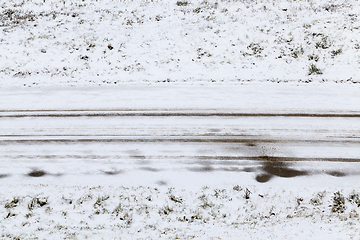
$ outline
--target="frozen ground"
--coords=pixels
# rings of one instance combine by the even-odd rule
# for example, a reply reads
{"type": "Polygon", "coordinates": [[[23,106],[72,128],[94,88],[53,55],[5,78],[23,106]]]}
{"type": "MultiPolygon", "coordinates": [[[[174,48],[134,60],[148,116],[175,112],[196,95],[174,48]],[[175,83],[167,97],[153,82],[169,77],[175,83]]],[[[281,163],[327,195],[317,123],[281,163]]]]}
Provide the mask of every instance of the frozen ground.
{"type": "Polygon", "coordinates": [[[336,82],[359,83],[360,50],[359,19],[360,3],[356,1],[326,1],[314,0],[304,1],[268,0],[246,1],[186,1],[158,0],[154,1],[70,0],[10,0],[1,2],[0,23],[0,68],[1,86],[66,85],[95,85],[127,83],[183,82],[238,82],[247,81],[312,82],[336,82]]]}

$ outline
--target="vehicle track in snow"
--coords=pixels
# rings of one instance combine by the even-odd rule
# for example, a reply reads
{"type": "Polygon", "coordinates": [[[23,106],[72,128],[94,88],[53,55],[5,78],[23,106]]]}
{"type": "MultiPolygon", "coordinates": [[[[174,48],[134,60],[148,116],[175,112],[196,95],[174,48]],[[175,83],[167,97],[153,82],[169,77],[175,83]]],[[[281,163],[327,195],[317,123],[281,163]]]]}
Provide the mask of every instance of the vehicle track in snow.
{"type": "Polygon", "coordinates": [[[360,175],[359,163],[360,159],[360,113],[298,113],[294,112],[278,113],[262,113],[222,112],[217,109],[146,109],[90,110],[86,109],[68,110],[50,110],[0,110],[0,138],[1,178],[16,176],[27,176],[34,177],[72,175],[117,175],[125,172],[137,174],[142,171],[146,171],[158,174],[171,171],[208,172],[237,172],[241,174],[253,174],[257,182],[266,182],[275,176],[287,178],[291,177],[324,174],[335,176],[360,175]],[[313,162],[321,162],[326,164],[310,164],[313,162]]]}
{"type": "Polygon", "coordinates": [[[209,85],[166,85],[99,87],[3,89],[0,95],[0,177],[2,182],[53,182],[57,184],[68,179],[71,184],[77,179],[84,179],[84,184],[94,180],[96,185],[103,178],[106,185],[110,182],[130,183],[136,186],[154,182],[171,184],[171,178],[182,176],[186,187],[194,184],[193,178],[205,184],[220,182],[227,184],[266,182],[273,179],[315,176],[314,182],[338,182],[339,177],[354,176],[353,180],[345,180],[340,184],[358,180],[360,169],[360,104],[359,87],[355,85],[337,84],[279,84],[262,82],[257,84],[209,85]]]}

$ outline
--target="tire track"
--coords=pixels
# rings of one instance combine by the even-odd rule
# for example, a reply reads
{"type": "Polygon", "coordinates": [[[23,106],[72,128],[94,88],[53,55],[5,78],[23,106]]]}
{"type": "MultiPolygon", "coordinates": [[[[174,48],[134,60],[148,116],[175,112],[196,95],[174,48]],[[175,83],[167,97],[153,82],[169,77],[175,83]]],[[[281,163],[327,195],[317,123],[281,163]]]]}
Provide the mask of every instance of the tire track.
{"type": "Polygon", "coordinates": [[[90,174],[96,176],[100,174],[115,176],[123,174],[137,174],[144,171],[159,175],[171,171],[187,171],[196,173],[211,172],[230,172],[242,174],[255,174],[255,181],[266,182],[275,177],[285,178],[323,174],[339,177],[350,175],[360,175],[358,163],[360,163],[360,136],[359,113],[315,113],[298,113],[294,112],[272,113],[253,113],[227,110],[223,112],[212,109],[141,109],[93,110],[79,109],[72,110],[0,110],[0,156],[2,160],[0,178],[4,179],[14,176],[41,177],[75,175],[79,177],[90,174]],[[315,163],[313,167],[303,167],[303,163],[315,163]],[[326,169],[316,163],[326,163],[326,169]],[[348,164],[345,168],[339,164],[348,164]]]}
{"type": "Polygon", "coordinates": [[[73,118],[82,117],[267,117],[310,118],[360,118],[360,113],[356,112],[338,113],[303,113],[299,112],[285,113],[270,113],[262,112],[258,113],[250,112],[220,112],[212,110],[202,110],[202,112],[185,110],[184,111],[174,110],[139,110],[127,109],[125,110],[39,110],[18,110],[14,111],[8,110],[0,110],[0,118],[23,118],[28,117],[51,118],[56,118],[54,117],[62,118],[75,117],[73,118]]]}

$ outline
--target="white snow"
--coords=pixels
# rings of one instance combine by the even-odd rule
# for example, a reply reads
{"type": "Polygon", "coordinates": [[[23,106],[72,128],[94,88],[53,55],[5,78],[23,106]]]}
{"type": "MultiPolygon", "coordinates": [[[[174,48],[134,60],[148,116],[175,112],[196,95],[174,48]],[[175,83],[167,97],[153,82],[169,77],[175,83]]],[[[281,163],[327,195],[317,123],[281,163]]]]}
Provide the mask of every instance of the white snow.
{"type": "Polygon", "coordinates": [[[160,0],[155,1],[75,0],[58,1],[54,0],[11,0],[1,3],[0,24],[0,66],[1,86],[62,85],[88,85],[130,83],[183,82],[203,82],[274,81],[317,82],[328,81],[358,83],[360,70],[360,43],[358,14],[360,6],[358,1],[324,1],[314,0],[304,1],[268,0],[246,1],[182,1],[160,0]],[[308,71],[313,63],[316,67],[310,76],[308,71]]]}
{"type": "Polygon", "coordinates": [[[114,0],[8,0],[0,3],[0,239],[280,239],[359,239],[360,175],[359,160],[360,71],[359,1],[284,0],[228,1],[114,0]],[[271,158],[288,160],[271,164],[271,158]]]}
{"type": "MultiPolygon", "coordinates": [[[[77,187],[61,188],[50,185],[25,185],[21,195],[16,191],[16,199],[2,196],[1,204],[8,207],[2,211],[1,227],[4,239],[20,238],[31,239],[140,239],[191,239],[240,239],[244,238],[255,239],[296,239],[300,238],[315,239],[357,239],[359,230],[358,206],[347,201],[344,213],[332,212],[334,204],[334,189],[328,188],[320,190],[311,188],[291,190],[280,190],[272,187],[259,189],[255,187],[243,188],[237,185],[232,188],[212,188],[205,187],[197,191],[173,188],[129,187],[77,187]],[[249,199],[244,199],[246,189],[251,192],[249,199]]],[[[359,196],[349,192],[341,192],[346,196],[356,196],[356,202],[359,196]]],[[[14,191],[10,189],[6,192],[10,195],[14,191]]]]}
{"type": "Polygon", "coordinates": [[[0,159],[0,225],[2,238],[39,239],[85,238],[96,239],[138,238],[149,239],[168,238],[223,239],[305,238],[312,239],[357,239],[359,228],[359,157],[358,138],[360,131],[357,117],[262,117],[210,116],[214,114],[258,113],[293,114],[328,114],[357,115],[360,111],[358,85],[340,84],[313,84],[306,85],[267,83],[236,84],[175,86],[171,85],[68,88],[10,88],[0,95],[0,159]],[[260,160],[245,160],[257,156],[296,158],[300,161],[272,165],[260,160]],[[257,179],[267,172],[274,175],[266,182],[257,179]],[[166,117],[166,114],[183,114],[204,114],[208,117],[185,115],[166,117]],[[288,170],[300,176],[285,177],[288,170]],[[213,140],[227,138],[232,142],[218,142],[213,140]],[[211,142],[190,142],[196,139],[204,139],[211,142]],[[245,199],[247,188],[251,192],[249,199],[245,199]],[[41,177],[30,177],[37,174],[45,174],[41,177]],[[320,161],[324,157],[333,161],[320,161]],[[135,141],[147,138],[147,142],[135,141]],[[155,114],[146,117],[140,114],[155,114]]]}

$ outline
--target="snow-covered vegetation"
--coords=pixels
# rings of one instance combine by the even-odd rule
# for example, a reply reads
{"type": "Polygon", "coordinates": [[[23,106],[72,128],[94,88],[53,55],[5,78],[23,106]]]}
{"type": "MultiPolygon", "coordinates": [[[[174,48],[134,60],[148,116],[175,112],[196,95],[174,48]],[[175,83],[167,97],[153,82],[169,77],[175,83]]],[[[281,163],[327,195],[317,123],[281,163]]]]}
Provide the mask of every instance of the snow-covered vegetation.
{"type": "Polygon", "coordinates": [[[216,189],[205,187],[195,192],[171,188],[132,187],[128,188],[121,187],[67,188],[57,188],[45,185],[28,186],[32,193],[26,190],[20,195],[12,197],[2,195],[0,200],[1,220],[1,239],[166,239],[279,239],[297,239],[301,238],[312,239],[357,239],[359,230],[359,215],[360,197],[358,192],[344,192],[328,190],[311,192],[299,190],[295,192],[286,190],[278,192],[274,189],[267,189],[245,188],[239,185],[235,185],[228,189],[216,189]]]}
{"type": "Polygon", "coordinates": [[[42,85],[47,84],[80,85],[159,82],[189,82],[200,81],[207,82],[256,80],[261,81],[331,81],[357,83],[360,71],[360,44],[359,21],[360,3],[356,1],[331,1],[309,0],[305,1],[281,0],[214,0],[194,1],[152,0],[133,1],[129,0],[10,0],[1,2],[0,23],[0,69],[1,85],[42,85]]]}

